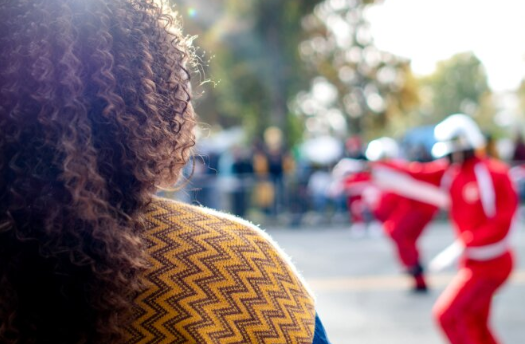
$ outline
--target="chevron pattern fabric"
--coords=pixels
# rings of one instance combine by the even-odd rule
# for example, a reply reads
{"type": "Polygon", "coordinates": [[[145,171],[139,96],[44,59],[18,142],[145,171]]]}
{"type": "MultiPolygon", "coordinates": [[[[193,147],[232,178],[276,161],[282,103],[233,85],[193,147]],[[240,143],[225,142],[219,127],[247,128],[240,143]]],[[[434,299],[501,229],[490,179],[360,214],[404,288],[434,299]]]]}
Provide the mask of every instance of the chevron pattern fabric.
{"type": "Polygon", "coordinates": [[[129,337],[127,344],[163,343],[212,343],[223,344],[246,343],[290,343],[311,344],[314,335],[315,317],[314,301],[291,265],[266,235],[257,227],[237,218],[202,208],[156,198],[152,203],[146,215],[148,227],[145,236],[152,266],[145,277],[150,286],[135,300],[134,321],[128,329],[129,337]]]}

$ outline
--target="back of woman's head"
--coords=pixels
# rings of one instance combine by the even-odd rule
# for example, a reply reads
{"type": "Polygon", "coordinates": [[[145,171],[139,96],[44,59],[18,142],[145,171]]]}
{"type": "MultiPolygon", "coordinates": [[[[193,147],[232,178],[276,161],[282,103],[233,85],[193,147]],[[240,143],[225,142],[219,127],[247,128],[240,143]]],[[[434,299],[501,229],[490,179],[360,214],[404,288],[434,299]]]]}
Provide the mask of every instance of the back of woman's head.
{"type": "Polygon", "coordinates": [[[141,238],[141,216],[156,186],[174,183],[193,143],[192,131],[194,120],[190,104],[189,75],[185,67],[190,62],[187,44],[169,14],[152,0],[0,0],[0,339],[0,343],[102,343],[119,341],[121,329],[126,325],[133,298],[143,287],[140,276],[147,266],[141,238]]]}

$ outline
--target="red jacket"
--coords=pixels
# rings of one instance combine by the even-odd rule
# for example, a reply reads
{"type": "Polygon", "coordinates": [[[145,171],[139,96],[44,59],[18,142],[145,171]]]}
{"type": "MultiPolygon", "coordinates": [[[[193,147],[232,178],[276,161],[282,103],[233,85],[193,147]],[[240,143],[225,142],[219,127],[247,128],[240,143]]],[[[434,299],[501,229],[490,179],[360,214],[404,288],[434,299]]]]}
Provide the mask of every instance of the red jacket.
{"type": "Polygon", "coordinates": [[[450,179],[443,182],[448,183],[451,199],[450,215],[455,225],[459,237],[466,247],[473,247],[489,245],[503,240],[508,234],[518,203],[518,197],[509,177],[507,165],[495,160],[474,158],[461,166],[452,166],[445,177],[450,179]]]}
{"type": "Polygon", "coordinates": [[[441,162],[425,163],[411,163],[407,164],[391,163],[383,164],[388,167],[407,173],[417,180],[439,185],[450,192],[450,216],[454,224],[458,237],[466,247],[478,247],[493,244],[501,241],[507,236],[518,204],[518,197],[508,173],[508,166],[496,160],[474,158],[461,165],[455,165],[447,166],[441,162]]]}

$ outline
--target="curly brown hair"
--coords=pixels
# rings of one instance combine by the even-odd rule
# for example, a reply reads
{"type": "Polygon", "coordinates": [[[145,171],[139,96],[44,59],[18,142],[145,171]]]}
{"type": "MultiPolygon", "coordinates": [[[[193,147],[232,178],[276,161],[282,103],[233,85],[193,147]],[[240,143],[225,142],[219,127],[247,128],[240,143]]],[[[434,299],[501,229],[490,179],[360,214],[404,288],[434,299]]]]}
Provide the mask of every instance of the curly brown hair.
{"type": "Polygon", "coordinates": [[[170,184],[176,181],[194,143],[193,130],[195,119],[190,103],[190,84],[191,49],[169,9],[151,0],[0,0],[0,343],[113,343],[121,341],[134,297],[145,287],[141,277],[147,267],[142,232],[141,218],[157,186],[170,184]]]}

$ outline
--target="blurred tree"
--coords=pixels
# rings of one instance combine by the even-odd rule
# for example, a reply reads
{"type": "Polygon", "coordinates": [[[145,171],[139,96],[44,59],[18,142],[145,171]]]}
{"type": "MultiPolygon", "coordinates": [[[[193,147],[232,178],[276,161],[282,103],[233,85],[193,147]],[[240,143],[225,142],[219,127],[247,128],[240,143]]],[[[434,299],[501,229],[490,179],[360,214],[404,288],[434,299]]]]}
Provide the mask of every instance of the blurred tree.
{"type": "MultiPolygon", "coordinates": [[[[517,109],[518,115],[517,113],[516,123],[523,125],[525,122],[525,80],[522,80],[522,81],[519,87],[516,92],[517,100],[518,100],[517,109]]],[[[523,130],[521,127],[519,130],[523,130]]]]}
{"type": "Polygon", "coordinates": [[[411,72],[409,61],[379,50],[374,45],[369,24],[366,19],[365,12],[368,5],[380,2],[379,0],[325,0],[315,7],[313,12],[302,20],[303,28],[308,34],[308,38],[301,43],[300,50],[301,56],[314,72],[323,77],[312,80],[311,90],[299,93],[294,107],[307,118],[307,126],[316,131],[335,131],[337,125],[347,126],[351,134],[361,133],[368,138],[384,134],[391,134],[402,129],[396,126],[407,112],[411,111],[419,102],[417,83],[411,72]]]}
{"type": "Polygon", "coordinates": [[[482,128],[489,129],[494,126],[493,119],[496,111],[492,101],[492,93],[488,85],[487,75],[484,67],[479,59],[472,52],[466,52],[455,55],[447,60],[438,63],[436,71],[427,78],[421,79],[426,91],[426,105],[421,111],[435,123],[454,113],[465,113],[475,118],[482,128]]]}
{"type": "Polygon", "coordinates": [[[199,36],[197,43],[204,51],[211,53],[210,57],[202,57],[203,81],[213,81],[195,89],[202,94],[197,101],[197,110],[205,122],[217,123],[223,126],[244,125],[248,130],[250,137],[261,136],[265,128],[272,125],[282,128],[290,145],[300,136],[296,129],[296,119],[290,119],[288,102],[309,78],[298,53],[299,42],[304,38],[300,20],[322,0],[258,0],[254,1],[236,0],[172,0],[184,15],[186,31],[199,36]]]}

